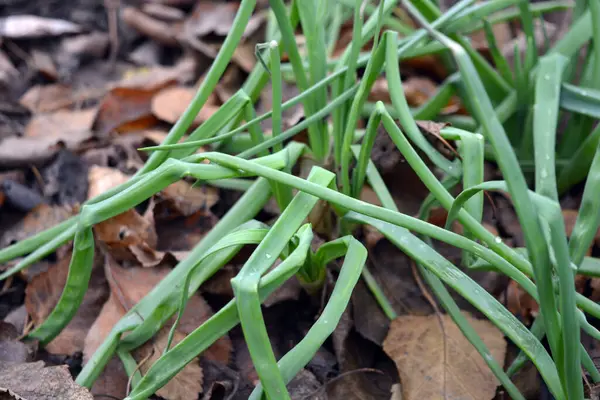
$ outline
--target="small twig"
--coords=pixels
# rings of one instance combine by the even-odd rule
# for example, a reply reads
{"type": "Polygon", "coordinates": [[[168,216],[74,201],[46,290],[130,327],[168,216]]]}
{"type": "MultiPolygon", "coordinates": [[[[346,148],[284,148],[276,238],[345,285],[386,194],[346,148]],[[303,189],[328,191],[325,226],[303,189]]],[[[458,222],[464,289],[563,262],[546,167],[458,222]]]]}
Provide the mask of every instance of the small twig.
{"type": "Polygon", "coordinates": [[[118,27],[118,23],[117,12],[120,6],[120,0],[104,0],[104,6],[106,10],[108,22],[109,39],[111,43],[110,53],[109,58],[109,62],[113,70],[115,66],[119,48],[118,27]]]}
{"type": "Polygon", "coordinates": [[[154,354],[155,350],[152,346],[152,351],[138,363],[136,367],[133,371],[131,375],[128,380],[126,390],[126,394],[129,395],[133,378],[135,374],[150,358],[154,354]]]}
{"type": "Polygon", "coordinates": [[[29,321],[24,328],[23,332],[17,339],[17,340],[21,340],[26,337],[31,330],[34,324],[34,321],[33,320],[29,321]]]}
{"type": "Polygon", "coordinates": [[[443,337],[443,366],[444,364],[443,373],[443,386],[444,399],[448,398],[447,394],[446,385],[447,379],[446,375],[447,371],[447,344],[445,327],[442,315],[435,301],[430,293],[423,283],[418,271],[415,263],[411,260],[411,266],[413,275],[416,282],[423,295],[432,307],[438,319],[442,333],[443,337]]]}
{"type": "Polygon", "coordinates": [[[42,194],[43,196],[44,192],[44,189],[45,183],[43,178],[41,174],[36,166],[32,166],[31,169],[32,172],[35,178],[36,182],[37,183],[42,194]]]}

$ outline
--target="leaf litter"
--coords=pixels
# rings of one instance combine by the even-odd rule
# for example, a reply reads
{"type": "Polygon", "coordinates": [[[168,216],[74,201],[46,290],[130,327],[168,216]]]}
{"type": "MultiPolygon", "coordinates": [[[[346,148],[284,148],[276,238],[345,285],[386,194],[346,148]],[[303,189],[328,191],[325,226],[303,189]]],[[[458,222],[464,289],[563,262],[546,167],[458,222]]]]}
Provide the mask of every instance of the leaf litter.
{"type": "MultiPolygon", "coordinates": [[[[121,8],[117,32],[107,26],[106,10],[80,9],[78,0],[72,10],[48,10],[35,16],[25,10],[2,18],[0,36],[16,44],[0,45],[0,82],[13,96],[1,101],[0,116],[11,121],[0,130],[0,168],[24,173],[15,181],[4,180],[0,196],[0,217],[19,211],[18,218],[0,219],[1,247],[23,239],[77,213],[80,203],[126,181],[143,163],[148,154],[137,152],[136,147],[159,144],[185,109],[232,25],[239,2],[165,0],[121,8]],[[87,169],[59,160],[65,152],[82,161],[87,169]],[[64,166],[79,170],[79,175],[63,175],[64,166]],[[79,189],[66,196],[64,187],[75,183],[79,189]],[[40,37],[50,42],[49,47],[29,39],[40,37]]],[[[415,398],[415,390],[432,389],[439,395],[440,372],[447,369],[446,390],[469,393],[474,398],[493,398],[497,383],[447,316],[443,316],[450,359],[464,364],[440,366],[440,327],[413,279],[408,258],[396,250],[375,231],[364,228],[363,239],[371,249],[386,250],[367,265],[400,316],[390,323],[362,282],[357,288],[331,343],[326,343],[289,387],[294,398],[415,398]],[[404,348],[412,358],[397,352],[404,348]]],[[[136,207],[94,227],[99,250],[89,289],[75,318],[43,351],[58,356],[83,352],[84,364],[121,316],[154,287],[212,227],[238,194],[181,180],[136,207]]],[[[75,386],[66,367],[44,366],[30,343],[16,340],[21,333],[44,320],[62,293],[72,247],[69,243],[18,276],[7,288],[19,300],[8,302],[6,293],[0,293],[1,317],[11,321],[18,333],[0,341],[16,363],[6,370],[0,361],[0,390],[26,398],[22,387],[1,378],[25,370],[37,379],[43,390],[50,383],[69,398],[91,398],[88,392],[75,386]]],[[[220,393],[247,399],[256,378],[240,330],[220,340],[156,394],[167,399],[221,398],[220,393]]],[[[324,292],[308,295],[295,279],[268,298],[264,314],[282,325],[268,326],[280,354],[299,340],[321,310],[321,301],[330,293],[339,265],[333,265],[324,292]],[[294,321],[283,323],[285,314],[294,315],[294,321]],[[295,315],[298,308],[305,309],[305,315],[295,315]]],[[[225,74],[194,122],[194,127],[203,123],[239,88],[256,63],[253,46],[260,41],[267,14],[263,8],[255,12],[225,74]]],[[[401,211],[414,216],[427,192],[388,137],[378,134],[372,158],[388,183],[402,176],[404,189],[392,184],[393,196],[401,211]]],[[[245,249],[239,260],[234,259],[192,295],[174,338],[178,342],[233,296],[229,282],[249,252],[245,249]]],[[[403,86],[410,107],[419,107],[431,97],[449,73],[437,58],[425,56],[403,61],[403,86]]],[[[476,279],[486,288],[501,287],[510,310],[520,316],[535,317],[534,303],[515,284],[500,282],[492,272],[476,279]]],[[[115,357],[91,390],[94,394],[124,397],[129,381],[120,361],[115,357]]],[[[143,375],[163,351],[168,327],[133,353],[143,375]]],[[[512,205],[507,204],[498,211],[499,219],[486,221],[490,230],[498,228],[506,242],[519,247],[520,233],[511,220],[512,205]]],[[[502,361],[506,341],[499,332],[482,321],[469,317],[502,361]]],[[[292,127],[305,117],[301,104],[283,112],[283,129],[292,127]]],[[[390,102],[386,80],[378,78],[368,100],[390,102]]],[[[352,24],[344,24],[332,55],[338,57],[352,38],[352,24]]],[[[523,39],[511,40],[504,24],[496,32],[503,47],[511,49],[523,39]]],[[[269,85],[258,101],[258,114],[271,109],[269,85]]],[[[465,113],[464,107],[453,96],[442,113],[465,113]]],[[[324,234],[333,225],[322,221],[327,209],[310,218],[324,234]]],[[[430,222],[444,227],[446,212],[438,207],[430,216],[430,222]]],[[[371,187],[364,188],[360,199],[379,205],[371,187]]],[[[284,101],[298,94],[296,86],[284,81],[284,101]]],[[[425,121],[421,127],[438,139],[440,127],[425,121]]],[[[582,287],[599,291],[596,279],[580,282],[582,287]]],[[[567,227],[577,217],[570,208],[564,211],[567,227]]],[[[307,54],[302,33],[295,34],[302,54],[307,54]]],[[[447,252],[448,259],[459,260],[458,252],[447,252]]],[[[269,132],[270,119],[260,125],[269,132]]],[[[479,51],[487,53],[472,34],[479,51]]],[[[264,211],[271,218],[275,207],[264,211]]],[[[361,50],[370,50],[370,41],[361,50]]]]}

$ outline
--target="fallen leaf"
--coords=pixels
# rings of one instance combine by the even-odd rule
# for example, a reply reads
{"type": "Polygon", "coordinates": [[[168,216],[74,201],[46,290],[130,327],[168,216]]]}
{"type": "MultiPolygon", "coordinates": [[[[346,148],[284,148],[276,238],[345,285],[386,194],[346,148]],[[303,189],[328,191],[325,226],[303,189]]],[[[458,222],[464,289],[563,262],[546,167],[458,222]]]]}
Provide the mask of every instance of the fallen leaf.
{"type": "MultiPolygon", "coordinates": [[[[443,315],[445,338],[437,315],[421,316],[413,316],[407,315],[396,318],[392,323],[389,332],[383,344],[383,349],[394,361],[399,372],[402,384],[403,400],[422,399],[437,399],[454,398],[483,400],[494,398],[498,381],[475,349],[464,336],[448,315],[443,315]],[[447,353],[444,357],[444,340],[447,353]]],[[[506,350],[506,344],[503,334],[487,320],[477,320],[465,312],[466,318],[490,350],[492,356],[502,365],[506,350]]]]}
{"type": "MultiPolygon", "coordinates": [[[[154,204],[152,199],[143,215],[137,212],[135,208],[131,208],[124,212],[99,223],[94,226],[96,240],[101,242],[110,249],[112,255],[120,261],[137,261],[146,267],[151,267],[159,264],[165,257],[165,253],[156,251],[157,236],[154,224],[153,212],[154,204]]],[[[97,196],[118,185],[127,181],[128,177],[116,169],[104,167],[92,166],[89,172],[90,189],[88,195],[88,199],[97,196]]]]}
{"type": "Polygon", "coordinates": [[[73,102],[72,94],[73,94],[72,88],[67,85],[61,84],[51,84],[49,85],[36,85],[32,87],[23,95],[19,101],[21,105],[22,105],[34,113],[41,113],[53,111],[71,105],[73,102]]]}
{"type": "Polygon", "coordinates": [[[179,9],[174,7],[170,7],[166,5],[155,3],[151,3],[147,4],[142,4],[142,11],[147,14],[153,17],[160,19],[164,21],[180,21],[185,17],[185,13],[179,9]]]}
{"type": "MultiPolygon", "coordinates": [[[[201,37],[213,34],[220,36],[226,36],[232,27],[239,6],[239,2],[216,2],[203,0],[198,2],[192,13],[185,23],[185,29],[194,36],[201,37]]],[[[250,19],[245,29],[243,37],[247,37],[251,35],[261,26],[264,20],[264,14],[260,13],[255,13],[250,19]]]]}
{"type": "MultiPolygon", "coordinates": [[[[195,96],[196,90],[192,88],[188,88],[179,86],[164,89],[158,93],[153,97],[151,106],[152,112],[157,118],[172,124],[176,123],[187,108],[195,96]]],[[[220,108],[217,104],[215,94],[211,95],[194,120],[194,124],[198,125],[205,121],[216,112],[220,108]]]]}
{"type": "Polygon", "coordinates": [[[82,89],[74,90],[70,85],[59,83],[44,85],[36,85],[30,88],[19,100],[20,104],[25,107],[33,113],[47,113],[57,111],[85,101],[95,99],[103,95],[105,89],[82,89]]]}
{"type": "MultiPolygon", "coordinates": [[[[91,279],[82,302],[72,320],[45,348],[49,352],[55,354],[71,354],[84,350],[84,342],[86,335],[96,318],[108,296],[108,288],[102,265],[102,257],[97,256],[94,264],[91,279]]],[[[62,294],[68,273],[71,254],[67,254],[63,259],[46,271],[34,277],[27,286],[25,293],[25,306],[33,322],[38,326],[44,321],[54,308],[62,294]]]]}
{"type": "Polygon", "coordinates": [[[31,53],[31,62],[33,67],[44,77],[52,81],[56,81],[58,78],[58,72],[54,61],[49,53],[39,50],[34,49],[31,53]]]}
{"type": "Polygon", "coordinates": [[[434,81],[428,78],[420,76],[413,76],[402,82],[402,84],[407,101],[410,106],[415,107],[421,106],[423,104],[437,92],[437,86],[434,81]]]}
{"type": "Polygon", "coordinates": [[[0,392],[6,392],[18,399],[35,400],[51,400],[58,399],[81,400],[93,400],[93,397],[86,388],[81,387],[74,382],[66,365],[48,367],[44,367],[42,360],[34,363],[25,363],[21,364],[7,363],[0,363],[0,392]]]}
{"type": "Polygon", "coordinates": [[[186,181],[177,181],[160,192],[160,197],[164,199],[170,209],[183,216],[189,216],[199,211],[208,212],[208,210],[216,204],[219,199],[219,192],[216,188],[204,185],[196,188],[186,181]]]}
{"type": "MultiPolygon", "coordinates": [[[[288,129],[297,124],[304,116],[304,110],[302,104],[300,103],[282,112],[282,130],[288,129]]],[[[270,84],[267,84],[263,90],[261,91],[259,104],[257,108],[257,114],[260,115],[269,111],[272,109],[272,88],[270,84]]],[[[282,101],[285,102],[298,95],[298,88],[294,85],[289,84],[284,81],[282,84],[282,101]]],[[[270,118],[260,123],[263,131],[270,131],[272,128],[272,122],[270,118]]]]}
{"type": "Polygon", "coordinates": [[[14,65],[10,59],[5,53],[4,51],[0,50],[0,82],[7,86],[14,82],[17,77],[19,76],[19,72],[14,65]]]}
{"type": "Polygon", "coordinates": [[[66,37],[61,40],[60,46],[55,55],[56,60],[60,67],[67,68],[72,65],[77,65],[90,59],[98,59],[103,57],[106,53],[108,49],[110,40],[109,34],[104,32],[95,31],[88,34],[84,34],[71,37],[66,37]]]}
{"type": "Polygon", "coordinates": [[[13,325],[7,322],[0,321],[0,363],[25,363],[33,360],[37,346],[35,341],[25,343],[18,341],[19,332],[13,325]]]}
{"type": "Polygon", "coordinates": [[[391,101],[389,93],[388,83],[386,77],[381,77],[376,79],[369,93],[368,98],[369,101],[374,102],[381,101],[389,104],[391,101]]]}
{"type": "Polygon", "coordinates": [[[85,110],[81,111],[60,111],[48,114],[36,114],[27,125],[24,132],[24,137],[9,137],[0,142],[0,166],[9,167],[15,167],[35,165],[41,165],[50,159],[59,151],[65,147],[72,150],[77,150],[83,142],[92,137],[91,124],[94,114],[94,110],[85,110]]]}
{"type": "Polygon", "coordinates": [[[87,199],[88,183],[88,164],[80,157],[69,150],[63,149],[58,154],[51,163],[40,170],[41,179],[43,183],[42,191],[45,198],[50,200],[55,203],[66,205],[74,205],[82,204],[87,199]]]}
{"type": "Polygon", "coordinates": [[[88,200],[98,196],[115,187],[126,182],[130,177],[118,170],[113,168],[102,167],[95,165],[91,165],[88,172],[88,180],[89,184],[88,195],[88,200]]]}
{"type": "MultiPolygon", "coordinates": [[[[203,381],[203,372],[198,362],[198,358],[188,364],[164,386],[157,390],[157,395],[169,400],[196,400],[203,389],[202,385],[203,381]]],[[[155,338],[146,343],[134,352],[135,358],[139,360],[149,357],[140,368],[143,374],[161,357],[167,344],[169,335],[170,327],[165,327],[158,332],[155,338]]],[[[174,346],[186,337],[180,332],[175,332],[171,346],[174,346]]]]}
{"type": "Polygon", "coordinates": [[[35,115],[25,129],[24,136],[39,139],[57,138],[67,143],[76,141],[78,144],[91,136],[91,128],[95,112],[93,109],[78,111],[59,111],[52,113],[35,115]]]}
{"type": "Polygon", "coordinates": [[[249,74],[254,68],[256,64],[255,47],[255,43],[251,42],[245,42],[239,44],[234,51],[232,58],[233,63],[234,62],[245,72],[249,74]]]}
{"type": "MultiPolygon", "coordinates": [[[[112,328],[129,309],[143,298],[170,272],[170,268],[158,267],[149,269],[137,267],[129,268],[122,268],[108,255],[105,267],[111,289],[111,294],[108,301],[104,305],[98,317],[89,331],[85,340],[84,357],[84,362],[87,362],[109,333],[112,328]]],[[[182,370],[174,380],[161,389],[158,394],[168,399],[195,399],[202,388],[202,371],[196,360],[182,370]]],[[[177,329],[174,343],[178,342],[212,316],[212,310],[200,296],[194,295],[189,300],[177,329]]],[[[174,318],[170,322],[166,324],[156,336],[134,352],[134,356],[138,362],[150,356],[147,362],[140,367],[144,373],[162,353],[174,318]]],[[[230,361],[231,353],[231,343],[226,335],[218,340],[202,354],[203,357],[226,364],[230,361]]],[[[122,385],[124,375],[113,369],[105,369],[102,376],[101,385],[94,385],[93,393],[101,393],[101,390],[111,390],[112,395],[123,397],[124,387],[118,395],[110,385],[122,385]]]]}
{"type": "Polygon", "coordinates": [[[27,39],[61,35],[71,33],[77,33],[82,30],[80,26],[71,22],[59,19],[45,18],[32,15],[14,15],[0,19],[0,37],[15,39],[27,39]]]}
{"type": "Polygon", "coordinates": [[[0,248],[3,248],[13,243],[15,243],[48,229],[65,220],[77,212],[77,208],[66,206],[53,206],[46,204],[41,204],[28,214],[17,224],[5,232],[0,241],[0,248]]]}
{"type": "MultiPolygon", "coordinates": [[[[566,233],[568,237],[570,237],[575,226],[577,220],[578,214],[578,210],[567,209],[563,209],[562,212],[564,220],[566,233]]],[[[594,236],[594,240],[596,244],[600,244],[600,227],[596,232],[594,236]]],[[[589,256],[591,253],[591,247],[588,252],[589,256]]]]}
{"type": "Polygon", "coordinates": [[[164,45],[171,46],[176,46],[179,44],[178,37],[181,28],[179,24],[172,24],[166,23],[155,18],[134,7],[125,7],[121,12],[121,17],[124,22],[132,28],[146,36],[147,36],[164,45]]]}
{"type": "Polygon", "coordinates": [[[441,80],[445,79],[449,74],[443,64],[439,62],[439,57],[436,55],[425,55],[423,56],[415,57],[407,59],[401,61],[400,67],[402,71],[408,71],[413,70],[418,71],[418,75],[423,76],[431,76],[441,80]]]}
{"type": "Polygon", "coordinates": [[[151,112],[151,101],[157,89],[143,89],[124,87],[115,87],[104,97],[99,106],[93,126],[93,129],[99,137],[104,138],[114,132],[119,133],[123,133],[145,129],[155,125],[157,121],[151,112]]]}

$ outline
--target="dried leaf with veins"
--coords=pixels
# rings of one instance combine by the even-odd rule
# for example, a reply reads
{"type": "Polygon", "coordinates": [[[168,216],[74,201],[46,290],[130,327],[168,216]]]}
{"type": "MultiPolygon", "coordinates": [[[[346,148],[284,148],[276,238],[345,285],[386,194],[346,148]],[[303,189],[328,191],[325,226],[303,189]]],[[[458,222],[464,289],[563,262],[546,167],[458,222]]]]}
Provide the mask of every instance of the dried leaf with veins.
{"type": "Polygon", "coordinates": [[[0,363],[0,398],[5,398],[2,393],[7,391],[10,398],[32,400],[51,400],[58,399],[81,400],[93,400],[93,397],[87,389],[76,384],[73,380],[66,365],[48,367],[44,367],[42,360],[34,363],[0,363]]]}
{"type": "MultiPolygon", "coordinates": [[[[498,382],[479,354],[463,335],[448,315],[443,315],[445,339],[437,315],[413,316],[408,315],[399,317],[392,322],[389,333],[383,344],[383,349],[394,361],[401,377],[403,400],[431,399],[431,400],[451,398],[482,400],[494,398],[498,382]],[[444,339],[447,354],[444,356],[444,339]]],[[[486,320],[477,320],[465,312],[468,321],[485,343],[494,358],[502,364],[507,349],[503,334],[496,327],[486,320]]]]}

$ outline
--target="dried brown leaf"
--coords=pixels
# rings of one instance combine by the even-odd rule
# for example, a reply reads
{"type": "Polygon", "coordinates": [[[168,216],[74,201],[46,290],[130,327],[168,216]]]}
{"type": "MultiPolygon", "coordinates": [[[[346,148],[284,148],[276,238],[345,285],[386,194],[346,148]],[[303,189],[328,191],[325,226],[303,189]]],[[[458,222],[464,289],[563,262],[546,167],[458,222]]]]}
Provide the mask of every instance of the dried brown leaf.
{"type": "Polygon", "coordinates": [[[65,220],[77,212],[76,208],[65,206],[52,206],[45,204],[41,204],[34,209],[29,213],[17,224],[5,232],[0,241],[0,247],[3,248],[14,242],[20,241],[44,230],[48,229],[65,220]]]}
{"type": "MultiPolygon", "coordinates": [[[[220,36],[226,36],[229,32],[233,23],[239,6],[239,2],[225,2],[199,1],[185,24],[185,30],[195,36],[201,37],[213,34],[220,36]]],[[[247,37],[253,34],[262,24],[264,20],[264,14],[260,13],[255,13],[251,18],[245,29],[243,36],[247,37]]]]}
{"type": "Polygon", "coordinates": [[[31,52],[31,62],[33,66],[41,75],[50,80],[55,81],[58,79],[58,72],[55,64],[53,59],[50,54],[44,51],[33,49],[31,52]]]}
{"type": "Polygon", "coordinates": [[[161,196],[168,202],[170,208],[183,216],[189,216],[199,211],[203,211],[208,212],[209,209],[216,204],[219,199],[219,192],[216,188],[208,186],[194,187],[186,181],[179,181],[170,185],[161,192],[161,196]]]}
{"type": "Polygon", "coordinates": [[[111,90],[103,99],[99,106],[93,126],[94,130],[99,137],[106,137],[113,132],[122,133],[141,130],[148,128],[156,124],[157,120],[151,113],[151,102],[156,90],[152,90],[123,87],[116,87],[111,90]]]}
{"type": "MultiPolygon", "coordinates": [[[[455,398],[481,400],[494,398],[498,381],[477,352],[464,336],[448,315],[443,316],[445,339],[437,315],[424,316],[400,316],[392,322],[389,333],[383,344],[383,349],[394,361],[401,377],[404,400],[455,398]],[[444,358],[444,340],[447,353],[444,358]]],[[[466,318],[490,350],[493,357],[502,363],[506,352],[506,344],[503,334],[488,321],[476,319],[465,313],[466,318]]]]}
{"type": "MultiPolygon", "coordinates": [[[[155,394],[169,400],[197,400],[198,394],[202,392],[203,372],[196,358],[188,364],[164,386],[159,389],[155,394]]],[[[167,344],[170,327],[162,328],[154,339],[149,341],[133,353],[137,360],[148,359],[142,365],[140,369],[143,374],[161,357],[167,344]]],[[[171,346],[175,345],[185,338],[185,335],[180,332],[175,332],[171,346]]]]}
{"type": "Polygon", "coordinates": [[[34,363],[15,364],[13,363],[0,363],[0,392],[6,392],[18,399],[35,400],[53,400],[58,399],[81,400],[93,400],[93,397],[86,388],[81,387],[74,382],[66,365],[50,367],[44,367],[42,360],[34,363]]]}
{"type": "Polygon", "coordinates": [[[72,94],[72,89],[68,85],[60,84],[52,84],[48,85],[36,85],[30,88],[21,98],[19,102],[33,113],[54,111],[61,108],[69,105],[73,103],[72,94]]]}
{"type": "Polygon", "coordinates": [[[59,111],[55,113],[35,115],[26,126],[23,137],[8,137],[0,142],[0,166],[7,167],[14,167],[36,165],[40,165],[49,160],[64,147],[74,150],[78,149],[83,142],[92,137],[91,124],[94,114],[94,110],[84,110],[80,111],[59,111]]]}
{"type": "MultiPolygon", "coordinates": [[[[124,268],[116,264],[112,257],[107,257],[105,268],[111,289],[111,294],[109,299],[105,304],[85,339],[84,362],[87,362],[109,333],[112,328],[127,311],[151,291],[172,269],[161,267],[149,269],[137,267],[129,268],[124,268]]],[[[181,399],[196,398],[202,387],[202,370],[195,360],[179,374],[176,379],[159,391],[158,394],[168,399],[181,399]]],[[[200,296],[194,295],[189,300],[176,332],[174,344],[178,342],[213,315],[212,310],[200,296]]],[[[144,373],[162,353],[173,319],[155,337],[135,352],[135,357],[138,362],[150,355],[149,359],[142,365],[141,369],[144,373]]],[[[125,373],[112,368],[104,371],[100,381],[93,389],[93,393],[99,393],[103,390],[111,390],[111,394],[117,396],[124,396],[123,382],[127,382],[125,373]]],[[[231,353],[231,343],[226,336],[217,341],[201,355],[212,360],[226,364],[230,361],[231,353]]]]}
{"type": "Polygon", "coordinates": [[[79,142],[83,141],[91,136],[91,128],[95,112],[96,111],[92,109],[77,111],[58,111],[54,113],[44,114],[37,114],[29,123],[25,129],[24,135],[27,137],[32,137],[38,140],[46,139],[50,137],[68,142],[73,142],[74,138],[79,142]]]}

